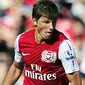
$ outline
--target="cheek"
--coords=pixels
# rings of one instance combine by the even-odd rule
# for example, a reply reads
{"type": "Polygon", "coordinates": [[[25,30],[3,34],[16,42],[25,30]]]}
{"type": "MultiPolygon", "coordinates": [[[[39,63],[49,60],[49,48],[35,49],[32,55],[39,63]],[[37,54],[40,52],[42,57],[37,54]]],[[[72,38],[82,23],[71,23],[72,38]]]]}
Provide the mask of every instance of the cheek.
{"type": "Polygon", "coordinates": [[[47,26],[45,24],[41,24],[41,23],[37,25],[37,28],[38,32],[44,32],[46,30],[47,26]]]}
{"type": "Polygon", "coordinates": [[[45,29],[41,27],[42,28],[38,28],[38,32],[41,34],[45,33],[45,29]]]}
{"type": "Polygon", "coordinates": [[[42,28],[41,29],[45,28],[46,25],[42,23],[39,23],[38,26],[38,28],[42,28]]]}

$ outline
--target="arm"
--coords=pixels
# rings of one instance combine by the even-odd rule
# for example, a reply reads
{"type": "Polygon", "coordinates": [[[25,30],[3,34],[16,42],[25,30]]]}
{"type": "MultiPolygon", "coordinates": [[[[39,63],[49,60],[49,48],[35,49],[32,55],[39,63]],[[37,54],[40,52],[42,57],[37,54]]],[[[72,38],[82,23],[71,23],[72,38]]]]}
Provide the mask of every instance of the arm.
{"type": "Polygon", "coordinates": [[[67,74],[67,76],[70,83],[68,84],[70,85],[82,85],[80,77],[79,72],[73,72],[75,73],[67,74]]]}
{"type": "Polygon", "coordinates": [[[14,61],[9,70],[4,81],[3,85],[14,85],[20,76],[22,72],[23,68],[23,65],[18,63],[15,61],[14,61]]]}
{"type": "Polygon", "coordinates": [[[59,51],[59,58],[61,61],[66,74],[67,74],[68,79],[69,81],[69,85],[81,85],[81,81],[79,73],[79,68],[78,63],[76,58],[75,51],[72,44],[69,40],[65,40],[60,46],[59,51]]]}
{"type": "Polygon", "coordinates": [[[4,81],[3,85],[11,85],[15,84],[18,79],[20,76],[22,72],[24,66],[22,56],[19,52],[19,43],[18,43],[20,35],[16,38],[16,39],[14,47],[15,52],[14,61],[10,68],[4,81]]]}

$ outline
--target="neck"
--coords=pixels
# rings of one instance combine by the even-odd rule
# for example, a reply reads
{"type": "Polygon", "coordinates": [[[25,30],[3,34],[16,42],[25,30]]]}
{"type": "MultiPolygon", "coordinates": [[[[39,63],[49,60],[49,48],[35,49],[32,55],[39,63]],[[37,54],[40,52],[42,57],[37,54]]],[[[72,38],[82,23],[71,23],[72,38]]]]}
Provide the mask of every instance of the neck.
{"type": "Polygon", "coordinates": [[[35,37],[37,42],[40,43],[44,43],[44,39],[43,38],[37,30],[36,29],[35,37]]]}

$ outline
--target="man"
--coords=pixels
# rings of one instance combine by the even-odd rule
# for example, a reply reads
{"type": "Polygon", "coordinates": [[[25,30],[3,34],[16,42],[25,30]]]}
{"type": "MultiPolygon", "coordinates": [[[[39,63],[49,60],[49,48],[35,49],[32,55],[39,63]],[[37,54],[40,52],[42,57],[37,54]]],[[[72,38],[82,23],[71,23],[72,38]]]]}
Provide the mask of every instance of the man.
{"type": "Polygon", "coordinates": [[[21,34],[17,37],[15,44],[15,59],[11,67],[10,68],[8,73],[6,77],[3,85],[12,85],[17,81],[21,74],[23,69],[24,69],[24,78],[23,85],[70,85],[81,85],[81,80],[79,74],[79,69],[75,55],[74,49],[70,41],[61,33],[57,31],[55,27],[56,25],[56,21],[58,17],[59,14],[58,9],[54,3],[50,1],[42,0],[43,1],[38,1],[38,2],[34,4],[32,15],[33,20],[35,28],[31,30],[21,34]]]}

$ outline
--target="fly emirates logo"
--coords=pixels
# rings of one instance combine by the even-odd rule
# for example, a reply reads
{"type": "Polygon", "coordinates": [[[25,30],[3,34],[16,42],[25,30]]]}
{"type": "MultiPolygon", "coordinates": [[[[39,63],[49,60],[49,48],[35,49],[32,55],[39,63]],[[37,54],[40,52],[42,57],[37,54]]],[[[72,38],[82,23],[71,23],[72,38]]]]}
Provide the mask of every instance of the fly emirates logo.
{"type": "Polygon", "coordinates": [[[31,64],[31,67],[33,71],[30,71],[25,69],[25,76],[26,76],[33,79],[40,80],[45,80],[43,81],[50,80],[55,80],[57,77],[55,73],[51,74],[45,74],[47,73],[42,74],[40,73],[42,69],[41,68],[41,67],[36,64],[31,64]],[[35,70],[35,71],[34,72],[34,70],[35,70]],[[35,72],[36,71],[38,72],[35,72]]]}

